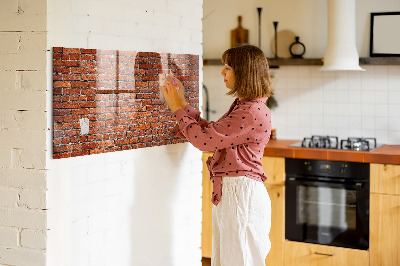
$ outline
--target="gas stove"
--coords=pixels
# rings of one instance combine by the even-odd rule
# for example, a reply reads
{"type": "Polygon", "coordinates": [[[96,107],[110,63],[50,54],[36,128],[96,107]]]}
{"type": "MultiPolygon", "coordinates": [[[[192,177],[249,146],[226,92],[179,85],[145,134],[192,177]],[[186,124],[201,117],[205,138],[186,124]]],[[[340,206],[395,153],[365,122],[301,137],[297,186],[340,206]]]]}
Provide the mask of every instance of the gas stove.
{"type": "Polygon", "coordinates": [[[365,151],[370,151],[377,148],[378,146],[375,138],[350,137],[346,139],[339,140],[338,136],[324,136],[314,135],[310,137],[306,137],[300,142],[288,146],[296,147],[309,148],[336,149],[344,150],[365,151]]]}

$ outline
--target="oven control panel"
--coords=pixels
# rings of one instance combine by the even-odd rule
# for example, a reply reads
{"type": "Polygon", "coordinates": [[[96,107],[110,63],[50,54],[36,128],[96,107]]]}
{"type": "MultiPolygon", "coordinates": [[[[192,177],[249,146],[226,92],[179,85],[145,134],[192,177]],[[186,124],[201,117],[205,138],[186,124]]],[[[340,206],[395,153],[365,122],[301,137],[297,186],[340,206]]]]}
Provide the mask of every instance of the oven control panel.
{"type": "Polygon", "coordinates": [[[340,178],[348,178],[365,179],[369,179],[369,164],[367,163],[348,162],[338,161],[314,160],[286,158],[286,162],[285,166],[286,170],[286,174],[304,176],[322,176],[340,178]]]}

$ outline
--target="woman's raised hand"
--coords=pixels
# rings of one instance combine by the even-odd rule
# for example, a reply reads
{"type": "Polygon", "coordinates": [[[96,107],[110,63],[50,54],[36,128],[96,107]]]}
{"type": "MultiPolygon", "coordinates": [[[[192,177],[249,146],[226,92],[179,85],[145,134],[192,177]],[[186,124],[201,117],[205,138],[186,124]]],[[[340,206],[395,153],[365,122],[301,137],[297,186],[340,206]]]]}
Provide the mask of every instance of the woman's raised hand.
{"type": "Polygon", "coordinates": [[[183,109],[186,107],[187,103],[184,97],[184,87],[182,83],[176,78],[170,75],[168,75],[164,86],[161,88],[163,92],[165,100],[168,106],[172,112],[174,112],[179,109],[183,109]]]}

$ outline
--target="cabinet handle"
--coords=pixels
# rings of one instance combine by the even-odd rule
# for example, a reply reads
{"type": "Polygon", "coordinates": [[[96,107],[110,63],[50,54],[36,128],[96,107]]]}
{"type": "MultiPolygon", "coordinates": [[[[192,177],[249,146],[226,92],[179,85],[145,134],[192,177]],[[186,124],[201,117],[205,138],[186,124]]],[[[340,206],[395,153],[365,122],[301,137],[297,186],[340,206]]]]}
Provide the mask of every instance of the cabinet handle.
{"type": "Polygon", "coordinates": [[[334,254],[330,254],[324,253],[314,252],[314,254],[318,255],[331,256],[332,256],[332,257],[336,255],[334,254]]]}

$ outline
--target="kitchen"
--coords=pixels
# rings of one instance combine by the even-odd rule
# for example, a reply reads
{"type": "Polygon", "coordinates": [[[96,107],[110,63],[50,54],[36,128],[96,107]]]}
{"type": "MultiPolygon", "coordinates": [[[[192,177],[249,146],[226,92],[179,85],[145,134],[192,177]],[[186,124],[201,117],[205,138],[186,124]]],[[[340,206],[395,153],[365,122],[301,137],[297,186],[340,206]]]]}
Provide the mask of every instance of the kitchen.
{"type": "MultiPolygon", "coordinates": [[[[230,43],[229,32],[237,26],[237,15],[243,15],[243,27],[250,30],[250,42],[257,44],[257,8],[262,7],[261,46],[269,58],[273,57],[273,21],[278,21],[279,38],[299,36],[307,49],[305,58],[322,58],[326,44],[326,1],[257,1],[247,2],[187,0],[52,0],[22,1],[1,0],[0,95],[0,265],[55,265],[59,266],[82,265],[201,265],[202,154],[188,143],[183,143],[58,159],[53,159],[53,97],[53,47],[66,47],[73,50],[79,48],[117,51],[189,54],[200,57],[199,83],[207,85],[210,94],[218,93],[230,102],[218,85],[222,83],[219,73],[221,66],[202,66],[202,59],[218,58],[230,43]],[[215,84],[209,82],[208,77],[214,78],[215,84]]],[[[297,142],[314,134],[338,135],[341,139],[350,136],[376,137],[379,144],[398,144],[399,104],[398,99],[399,75],[398,65],[363,65],[367,72],[319,72],[319,66],[281,66],[273,71],[278,107],[272,111],[278,140],[293,139],[297,142]],[[312,118],[298,120],[298,113],[312,118]],[[343,88],[337,93],[336,86],[343,88]]],[[[358,0],[357,5],[357,47],[361,58],[368,58],[369,13],[400,9],[398,0],[364,1],[358,0]]],[[[286,147],[275,149],[272,140],[269,146],[271,153],[264,157],[276,205],[282,207],[275,217],[283,216],[284,174],[284,158],[294,151],[286,147]]],[[[269,254],[275,258],[284,256],[282,232],[275,229],[270,237],[282,239],[281,245],[269,254]]],[[[211,103],[211,121],[226,108],[223,101],[218,100],[220,104],[211,103]]],[[[380,162],[375,166],[378,173],[396,170],[385,169],[380,162]]],[[[284,222],[281,218],[278,223],[283,231],[284,222]]]]}
{"type": "MultiPolygon", "coordinates": [[[[314,252],[323,254],[304,262],[300,265],[337,265],[340,256],[351,256],[362,265],[397,265],[399,262],[397,254],[399,249],[396,243],[388,244],[389,254],[379,250],[379,254],[386,254],[389,259],[385,261],[376,253],[376,246],[369,254],[361,252],[361,256],[336,252],[336,260],[329,262],[330,255],[335,254],[332,250],[308,250],[285,240],[284,212],[285,178],[285,158],[302,158],[308,160],[330,160],[364,162],[371,162],[371,215],[376,213],[382,199],[379,195],[386,193],[393,195],[388,201],[395,200],[398,207],[398,181],[392,183],[393,188],[391,192],[382,192],[380,182],[373,178],[377,175],[384,180],[398,180],[399,171],[400,115],[399,89],[400,83],[400,69],[398,61],[384,64],[365,64],[363,59],[370,57],[370,13],[379,12],[398,11],[400,7],[396,1],[356,1],[356,43],[361,65],[367,71],[320,71],[321,65],[283,65],[271,69],[277,107],[272,109],[272,124],[276,131],[277,140],[269,143],[265,151],[264,168],[270,179],[266,185],[271,194],[275,195],[276,210],[272,212],[281,218],[276,222],[280,235],[275,231],[271,231],[270,239],[277,239],[277,249],[272,249],[266,260],[267,265],[298,265],[299,259],[294,252],[298,252],[305,258],[314,252]],[[357,150],[362,146],[379,147],[374,152],[340,151],[341,144],[346,151],[350,145],[357,150]],[[299,148],[302,141],[308,147],[311,141],[315,147],[324,149],[311,149],[299,148]],[[353,137],[357,139],[361,137],[370,138],[360,143],[353,141],[353,137]],[[379,148],[383,144],[387,144],[387,150],[382,152],[379,148]],[[320,259],[322,264],[313,264],[315,259],[320,259]],[[337,144],[339,151],[333,149],[337,144]]],[[[311,1],[268,3],[257,1],[253,3],[230,2],[231,9],[225,8],[228,3],[204,1],[203,31],[204,35],[204,56],[205,61],[203,82],[207,89],[210,99],[208,104],[210,120],[218,119],[229,106],[231,101],[225,95],[225,90],[219,75],[221,66],[217,62],[219,55],[230,43],[230,31],[237,27],[237,15],[242,17],[241,25],[249,31],[249,42],[256,45],[259,43],[259,19],[257,8],[261,7],[261,47],[274,65],[274,21],[278,21],[278,37],[285,43],[287,51],[290,44],[295,41],[293,36],[300,36],[300,40],[306,47],[305,59],[324,57],[327,42],[328,10],[327,2],[311,1]],[[221,38],[214,38],[218,33],[221,38]],[[288,36],[293,38],[287,41],[288,36]]],[[[209,236],[203,234],[203,256],[208,257],[209,236]]],[[[289,58],[291,54],[277,44],[279,57],[289,58]]],[[[210,225],[203,216],[203,230],[209,230],[210,225]]],[[[370,241],[378,239],[375,231],[370,231],[371,236],[370,241]]],[[[370,220],[371,226],[381,222],[370,220]]],[[[389,226],[394,233],[399,229],[389,226]]],[[[207,209],[207,203],[203,201],[203,208],[207,209]]],[[[348,262],[343,265],[356,265],[348,262]]],[[[377,243],[370,243],[370,248],[377,243]]]]}

